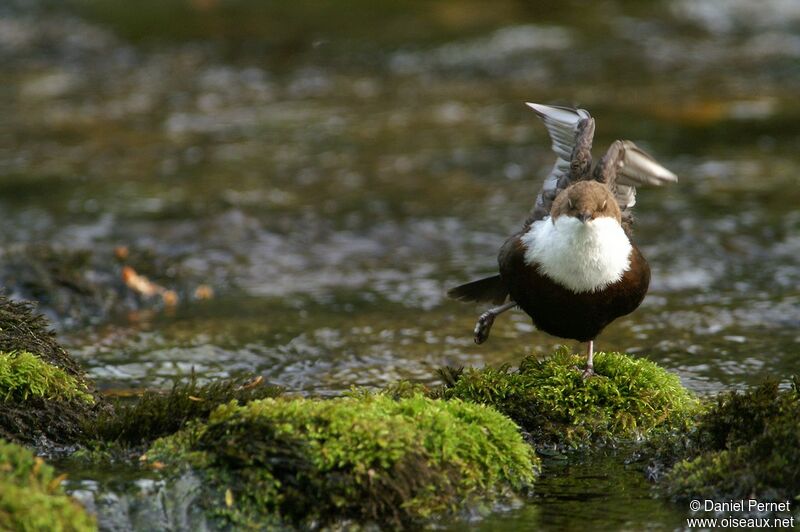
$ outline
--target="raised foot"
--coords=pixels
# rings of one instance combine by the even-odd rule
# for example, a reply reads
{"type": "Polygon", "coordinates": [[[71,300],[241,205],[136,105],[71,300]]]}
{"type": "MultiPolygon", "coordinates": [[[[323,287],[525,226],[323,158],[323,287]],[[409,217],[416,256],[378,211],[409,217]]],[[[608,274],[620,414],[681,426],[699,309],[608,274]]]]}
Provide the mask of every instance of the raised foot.
{"type": "Polygon", "coordinates": [[[484,312],[478,319],[474,329],[474,342],[477,344],[483,344],[488,338],[496,316],[493,312],[484,312]]]}

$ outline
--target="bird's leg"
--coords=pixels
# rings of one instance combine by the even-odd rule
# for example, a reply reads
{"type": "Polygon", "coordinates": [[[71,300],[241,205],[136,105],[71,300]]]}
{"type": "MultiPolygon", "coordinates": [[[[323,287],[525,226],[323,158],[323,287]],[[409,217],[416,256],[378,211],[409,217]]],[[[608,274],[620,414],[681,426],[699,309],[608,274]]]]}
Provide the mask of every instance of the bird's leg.
{"type": "Polygon", "coordinates": [[[584,379],[594,376],[595,374],[593,367],[593,340],[589,340],[587,348],[587,364],[585,369],[582,375],[584,379]]]}
{"type": "Polygon", "coordinates": [[[500,314],[516,306],[515,301],[510,301],[500,306],[492,308],[480,315],[474,329],[474,340],[476,344],[481,344],[487,340],[492,326],[496,317],[500,314]]]}

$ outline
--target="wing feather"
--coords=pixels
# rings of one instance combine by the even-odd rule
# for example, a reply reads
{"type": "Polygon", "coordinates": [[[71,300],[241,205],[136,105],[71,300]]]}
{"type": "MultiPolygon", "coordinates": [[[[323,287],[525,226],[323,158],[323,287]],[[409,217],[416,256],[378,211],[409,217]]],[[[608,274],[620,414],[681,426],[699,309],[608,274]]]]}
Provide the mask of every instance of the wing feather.
{"type": "Polygon", "coordinates": [[[585,166],[586,171],[591,163],[590,151],[594,130],[594,122],[587,110],[530,103],[526,103],[543,121],[551,140],[551,147],[557,158],[550,172],[546,178],[536,199],[533,211],[526,223],[531,223],[548,215],[553,201],[560,191],[568,187],[577,176],[573,175],[572,163],[576,160],[576,146],[581,152],[577,158],[582,170],[585,166]]]}
{"type": "Polygon", "coordinates": [[[623,213],[633,207],[636,201],[636,186],[658,186],[677,181],[677,176],[632,142],[627,140],[617,140],[611,146],[596,167],[594,173],[595,179],[606,184],[614,194],[623,213]]]}

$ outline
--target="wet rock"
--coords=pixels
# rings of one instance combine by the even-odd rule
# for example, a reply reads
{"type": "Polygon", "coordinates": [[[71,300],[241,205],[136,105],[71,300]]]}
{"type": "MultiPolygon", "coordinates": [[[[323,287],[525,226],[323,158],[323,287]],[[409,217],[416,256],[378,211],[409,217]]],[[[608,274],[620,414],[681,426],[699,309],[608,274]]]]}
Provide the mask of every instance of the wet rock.
{"type": "Polygon", "coordinates": [[[62,478],[56,477],[53,468],[25,448],[0,440],[0,530],[58,530],[66,532],[79,532],[96,530],[95,519],[85,512],[82,506],[66,495],[61,487],[62,478]]]}
{"type": "Polygon", "coordinates": [[[197,532],[214,530],[200,503],[203,492],[202,479],[191,472],[187,472],[169,483],[162,480],[139,479],[129,483],[125,486],[99,486],[93,482],[85,482],[76,490],[73,486],[72,496],[93,513],[97,515],[98,527],[102,530],[183,530],[197,532]]]}
{"type": "Polygon", "coordinates": [[[155,253],[146,249],[129,249],[125,247],[99,252],[88,249],[69,249],[54,245],[39,244],[33,245],[12,246],[0,251],[3,260],[0,266],[0,284],[17,299],[36,301],[40,309],[57,327],[67,329],[91,323],[101,322],[125,311],[158,310],[173,307],[183,300],[198,299],[197,290],[201,286],[207,291],[212,289],[177,265],[179,261],[155,253]]]}
{"type": "Polygon", "coordinates": [[[93,262],[92,251],[59,249],[45,245],[11,247],[3,252],[3,264],[0,268],[0,282],[15,298],[39,302],[40,310],[58,325],[69,326],[106,316],[120,298],[123,283],[109,271],[101,272],[93,262]]]}
{"type": "Polygon", "coordinates": [[[595,377],[583,380],[581,368],[585,367],[585,357],[561,350],[542,360],[532,355],[524,359],[516,371],[508,367],[475,369],[444,372],[445,385],[433,394],[448,399],[457,399],[489,405],[510,417],[529,433],[531,441],[540,451],[609,445],[646,437],[654,431],[683,426],[699,408],[699,401],[682,386],[678,377],[647,360],[616,353],[596,353],[594,359],[595,377]]]}
{"type": "Polygon", "coordinates": [[[175,482],[190,469],[202,478],[203,495],[198,500],[216,526],[269,528],[290,525],[313,528],[344,522],[374,523],[394,527],[411,527],[432,516],[456,511],[478,500],[484,501],[523,490],[532,485],[538,461],[511,421],[489,408],[457,401],[437,401],[419,395],[397,400],[384,394],[330,399],[270,399],[254,401],[242,406],[232,403],[215,409],[206,423],[193,423],[179,433],[156,441],[145,457],[150,465],[162,469],[175,482]]]}

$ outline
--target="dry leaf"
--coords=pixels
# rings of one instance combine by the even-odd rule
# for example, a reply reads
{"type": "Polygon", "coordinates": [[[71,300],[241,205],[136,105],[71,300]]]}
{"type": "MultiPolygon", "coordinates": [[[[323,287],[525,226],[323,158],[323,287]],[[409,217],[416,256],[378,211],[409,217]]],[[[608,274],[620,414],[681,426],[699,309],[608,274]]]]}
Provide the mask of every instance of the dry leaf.
{"type": "Polygon", "coordinates": [[[162,298],[165,305],[169,307],[173,307],[177,305],[178,301],[178,296],[176,292],[172,290],[167,290],[162,293],[162,298]]]}
{"type": "Polygon", "coordinates": [[[259,375],[250,381],[241,386],[240,389],[243,390],[250,389],[256,387],[262,383],[264,379],[263,380],[263,376],[259,375]]]}
{"type": "Polygon", "coordinates": [[[48,491],[52,492],[55,491],[68,476],[67,473],[64,473],[52,479],[48,484],[48,491]]]}
{"type": "Polygon", "coordinates": [[[230,488],[227,488],[225,494],[225,501],[226,505],[228,508],[232,507],[234,503],[234,499],[233,494],[230,488]]]}
{"type": "Polygon", "coordinates": [[[202,284],[197,287],[194,292],[194,297],[199,300],[205,300],[210,299],[214,297],[214,291],[212,287],[206,284],[202,284]]]}
{"type": "Polygon", "coordinates": [[[127,246],[122,245],[114,248],[114,254],[116,258],[120,261],[125,261],[129,256],[129,250],[127,246]]]}
{"type": "Polygon", "coordinates": [[[129,288],[147,297],[151,297],[154,295],[163,293],[166,289],[152,282],[144,276],[140,275],[130,266],[126,266],[122,268],[122,280],[129,288]]]}
{"type": "Polygon", "coordinates": [[[38,457],[35,457],[34,465],[32,469],[32,474],[37,475],[38,474],[40,470],[42,465],[44,464],[44,460],[40,457],[36,456],[38,457]]]}

